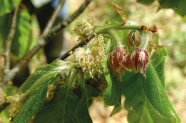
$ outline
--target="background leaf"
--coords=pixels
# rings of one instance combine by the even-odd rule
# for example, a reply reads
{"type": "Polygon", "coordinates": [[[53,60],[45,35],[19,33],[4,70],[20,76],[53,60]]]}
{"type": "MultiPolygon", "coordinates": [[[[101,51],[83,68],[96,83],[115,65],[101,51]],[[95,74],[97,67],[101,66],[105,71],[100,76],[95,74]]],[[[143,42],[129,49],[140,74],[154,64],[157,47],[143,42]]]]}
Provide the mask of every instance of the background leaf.
{"type": "Polygon", "coordinates": [[[17,23],[15,36],[12,44],[12,51],[13,55],[17,56],[18,58],[22,58],[31,47],[32,45],[33,47],[33,42],[36,43],[36,40],[32,40],[32,30],[31,23],[32,19],[30,15],[26,9],[25,9],[20,12],[19,13],[17,19],[17,23]]]}
{"type": "MultiPolygon", "coordinates": [[[[34,32],[32,30],[32,22],[37,21],[36,19],[32,18],[26,9],[23,9],[18,12],[16,23],[16,28],[14,38],[13,37],[11,52],[12,50],[12,56],[11,58],[15,61],[16,61],[24,56],[29,49],[35,44],[37,40],[32,37],[34,32]]],[[[5,15],[0,17],[0,45],[1,43],[0,50],[1,48],[0,52],[2,55],[3,51],[3,46],[5,41],[6,41],[8,33],[9,33],[10,29],[10,27],[12,19],[12,15],[11,14],[7,14],[5,15]]]]}
{"type": "Polygon", "coordinates": [[[139,2],[143,4],[144,4],[148,5],[154,2],[154,0],[136,0],[139,2]]]}
{"type": "Polygon", "coordinates": [[[10,12],[15,8],[17,7],[21,0],[0,0],[0,4],[1,2],[0,7],[0,16],[4,15],[10,12]]]}
{"type": "Polygon", "coordinates": [[[162,8],[171,8],[175,10],[175,12],[176,12],[182,16],[186,15],[186,7],[185,9],[186,1],[184,0],[159,0],[160,6],[162,8]]]}

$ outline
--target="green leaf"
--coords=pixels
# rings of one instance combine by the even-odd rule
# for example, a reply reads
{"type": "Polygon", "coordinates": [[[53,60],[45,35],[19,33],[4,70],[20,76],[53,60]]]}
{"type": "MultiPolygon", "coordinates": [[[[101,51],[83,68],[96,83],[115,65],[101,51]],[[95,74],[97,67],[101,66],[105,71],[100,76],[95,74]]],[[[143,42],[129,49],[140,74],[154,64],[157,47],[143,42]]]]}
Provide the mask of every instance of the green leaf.
{"type": "Polygon", "coordinates": [[[176,8],[176,7],[181,0],[175,0],[177,1],[173,0],[158,0],[160,4],[161,7],[164,8],[174,8],[172,9],[176,8]]]}
{"type": "Polygon", "coordinates": [[[12,54],[20,58],[22,58],[30,48],[30,45],[31,47],[33,42],[32,38],[32,34],[31,21],[31,17],[26,9],[25,9],[20,12],[19,12],[17,20],[16,32],[13,40],[12,47],[12,54]]]}
{"type": "Polygon", "coordinates": [[[165,59],[167,52],[165,48],[161,48],[157,50],[153,53],[153,54],[151,58],[151,62],[155,69],[159,77],[159,78],[161,81],[164,87],[165,85],[165,77],[164,72],[165,74],[164,69],[165,63],[165,59]]]}
{"type": "MultiPolygon", "coordinates": [[[[71,88],[70,87],[66,87],[58,88],[55,93],[53,100],[49,102],[45,103],[45,104],[40,112],[35,116],[34,123],[44,123],[42,122],[49,123],[92,123],[92,121],[89,115],[88,110],[89,107],[92,99],[92,97],[97,96],[98,92],[98,90],[88,85],[85,85],[85,87],[81,87],[75,89],[77,90],[73,92],[71,88]]],[[[82,82],[85,84],[83,80],[82,82]]],[[[73,82],[70,83],[73,84],[73,82]]]]}
{"type": "Polygon", "coordinates": [[[174,9],[177,13],[183,16],[186,15],[186,7],[185,9],[186,1],[184,0],[175,0],[177,1],[173,0],[159,0],[160,6],[162,8],[170,8],[174,9]]]}
{"type": "Polygon", "coordinates": [[[105,72],[105,77],[107,84],[107,86],[104,92],[103,97],[105,104],[110,105],[116,105],[120,104],[121,100],[121,94],[120,89],[121,85],[120,81],[118,81],[117,77],[113,75],[110,74],[108,69],[106,65],[105,65],[106,67],[104,68],[105,72]]]}
{"type": "MultiPolygon", "coordinates": [[[[116,105],[120,104],[121,96],[120,89],[120,85],[121,83],[117,80],[117,76],[111,74],[109,69],[108,66],[108,59],[107,57],[103,66],[104,70],[104,74],[106,82],[107,82],[107,86],[105,90],[104,89],[103,97],[105,104],[110,105],[116,105]]],[[[109,54],[111,46],[111,42],[108,42],[107,47],[107,51],[109,54]]]]}
{"type": "Polygon", "coordinates": [[[175,9],[176,12],[181,15],[184,16],[186,15],[186,7],[185,9],[186,1],[184,0],[180,0],[180,2],[179,2],[177,7],[175,9]]]}
{"type": "Polygon", "coordinates": [[[37,69],[25,82],[18,92],[19,93],[24,93],[26,97],[26,99],[24,99],[22,103],[23,103],[21,108],[19,112],[13,121],[13,123],[28,123],[29,120],[40,110],[46,99],[46,92],[48,88],[48,85],[52,83],[57,81],[59,78],[59,74],[64,74],[73,67],[72,63],[63,61],[57,61],[47,65],[46,65],[37,69]]]}
{"type": "Polygon", "coordinates": [[[22,0],[0,0],[0,4],[1,2],[0,7],[0,16],[4,15],[10,12],[15,8],[18,6],[21,1],[22,0]]]}
{"type": "Polygon", "coordinates": [[[164,61],[167,54],[167,52],[165,48],[160,48],[154,52],[151,57],[151,62],[155,68],[157,66],[164,61]]]}
{"type": "Polygon", "coordinates": [[[2,111],[0,114],[0,122],[3,123],[10,123],[10,121],[8,115],[8,111],[2,111]]]}
{"type": "MultiPolygon", "coordinates": [[[[22,58],[33,45],[37,43],[35,42],[38,40],[34,40],[33,36],[32,25],[36,19],[32,18],[26,9],[23,9],[18,12],[18,13],[16,21],[16,25],[15,34],[13,38],[11,50],[13,58],[14,58],[16,62],[16,60],[22,58]]],[[[8,35],[10,30],[10,26],[12,22],[12,16],[11,14],[7,14],[5,15],[0,17],[0,46],[1,44],[0,49],[1,47],[0,54],[4,53],[3,52],[3,47],[8,35]]]]}
{"type": "Polygon", "coordinates": [[[128,72],[127,72],[122,76],[123,84],[122,86],[123,88],[122,92],[126,98],[124,106],[129,111],[128,115],[128,119],[129,123],[137,123],[135,122],[142,123],[179,123],[180,121],[167,96],[165,87],[163,85],[156,72],[154,67],[149,63],[146,73],[146,79],[143,75],[139,74],[136,74],[128,72]]]}
{"type": "Polygon", "coordinates": [[[141,2],[140,3],[148,5],[154,2],[154,0],[137,0],[137,2],[141,2]]]}
{"type": "Polygon", "coordinates": [[[8,15],[4,15],[6,16],[0,16],[0,52],[1,56],[3,53],[4,43],[6,39],[9,32],[9,30],[11,22],[11,17],[8,15]]]}

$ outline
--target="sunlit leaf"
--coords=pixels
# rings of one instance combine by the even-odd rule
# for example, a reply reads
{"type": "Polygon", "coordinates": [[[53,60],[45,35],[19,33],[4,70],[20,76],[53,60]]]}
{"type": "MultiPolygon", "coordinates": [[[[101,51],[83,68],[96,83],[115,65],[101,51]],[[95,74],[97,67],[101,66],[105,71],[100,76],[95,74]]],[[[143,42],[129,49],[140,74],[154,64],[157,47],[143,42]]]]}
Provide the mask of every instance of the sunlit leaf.
{"type": "Polygon", "coordinates": [[[16,56],[20,58],[22,58],[30,48],[30,46],[34,46],[32,45],[34,40],[32,40],[32,32],[31,21],[31,17],[27,10],[25,9],[20,12],[19,13],[17,19],[17,23],[15,36],[13,40],[12,47],[12,53],[16,56]]]}
{"type": "MultiPolygon", "coordinates": [[[[15,34],[12,41],[12,49],[11,47],[12,55],[12,59],[18,59],[22,58],[31,47],[35,44],[37,40],[34,40],[33,35],[32,27],[31,22],[37,20],[32,19],[30,15],[26,9],[23,9],[18,12],[18,13],[16,21],[16,25],[15,34]]],[[[3,47],[8,35],[10,30],[10,26],[12,22],[12,15],[8,14],[5,15],[0,17],[0,45],[1,43],[0,50],[1,55],[3,52],[3,47]]]]}
{"type": "Polygon", "coordinates": [[[155,51],[151,57],[151,62],[154,67],[156,71],[158,76],[159,76],[159,78],[161,81],[164,87],[165,85],[165,74],[164,76],[165,72],[164,68],[165,64],[165,59],[167,52],[165,48],[159,48],[159,49],[155,51]]]}
{"type": "Polygon", "coordinates": [[[46,99],[46,94],[48,87],[48,85],[52,83],[57,81],[59,78],[59,74],[65,74],[67,71],[68,70],[73,67],[72,63],[69,62],[57,61],[47,65],[46,65],[37,69],[24,83],[18,92],[19,93],[23,93],[25,94],[27,99],[22,102],[23,103],[21,108],[19,112],[16,116],[13,122],[16,123],[28,123],[29,120],[40,110],[46,99]]]}
{"type": "Polygon", "coordinates": [[[158,123],[156,122],[165,123],[179,123],[180,121],[168,98],[166,92],[166,90],[158,76],[154,68],[150,63],[147,69],[146,76],[146,77],[140,74],[135,74],[128,72],[126,72],[122,78],[123,78],[123,91],[122,91],[126,98],[125,103],[125,108],[129,111],[128,118],[129,123],[137,123],[135,122],[144,123],[158,123]]]}
{"type": "Polygon", "coordinates": [[[0,16],[4,15],[10,12],[19,5],[19,4],[21,0],[0,0],[0,16]]]}

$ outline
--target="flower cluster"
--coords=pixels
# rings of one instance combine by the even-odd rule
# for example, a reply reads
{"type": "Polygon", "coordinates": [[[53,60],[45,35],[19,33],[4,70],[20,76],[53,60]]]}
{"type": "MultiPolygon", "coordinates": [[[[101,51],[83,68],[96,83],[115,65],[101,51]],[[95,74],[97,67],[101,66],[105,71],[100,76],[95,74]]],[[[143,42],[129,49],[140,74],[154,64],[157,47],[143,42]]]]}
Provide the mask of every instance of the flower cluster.
{"type": "Polygon", "coordinates": [[[136,49],[135,51],[128,55],[126,59],[122,61],[121,61],[120,65],[124,68],[130,71],[138,72],[143,73],[145,72],[147,66],[148,60],[148,56],[149,56],[147,51],[146,50],[136,49]]]}
{"type": "Polygon", "coordinates": [[[139,33],[133,30],[129,32],[127,39],[127,43],[126,46],[127,46],[129,50],[129,54],[125,48],[120,46],[115,49],[111,52],[109,56],[110,62],[110,66],[114,72],[119,73],[123,70],[127,70],[129,71],[136,72],[145,73],[148,63],[149,55],[147,49],[148,49],[148,45],[151,40],[151,33],[157,31],[157,28],[154,26],[152,26],[149,30],[146,26],[142,26],[141,28],[141,32],[140,36],[139,33]]]}
{"type": "Polygon", "coordinates": [[[127,53],[124,47],[118,47],[110,53],[109,57],[110,61],[110,65],[112,69],[113,70],[118,73],[120,73],[122,70],[123,69],[121,65],[120,66],[121,62],[121,61],[125,61],[126,57],[127,57],[127,53]]]}
{"type": "Polygon", "coordinates": [[[111,52],[109,56],[110,62],[110,66],[114,72],[119,73],[123,70],[127,70],[131,71],[136,72],[144,73],[146,69],[148,61],[148,56],[149,58],[148,52],[145,50],[137,49],[133,52],[129,54],[126,52],[125,48],[123,48],[117,47],[116,49],[111,52]]]}
{"type": "Polygon", "coordinates": [[[98,35],[90,41],[91,42],[87,44],[87,47],[79,48],[74,52],[75,60],[81,68],[87,78],[91,77],[92,78],[96,76],[100,76],[103,72],[103,63],[105,62],[106,54],[106,46],[104,38],[102,35],[98,35]]]}

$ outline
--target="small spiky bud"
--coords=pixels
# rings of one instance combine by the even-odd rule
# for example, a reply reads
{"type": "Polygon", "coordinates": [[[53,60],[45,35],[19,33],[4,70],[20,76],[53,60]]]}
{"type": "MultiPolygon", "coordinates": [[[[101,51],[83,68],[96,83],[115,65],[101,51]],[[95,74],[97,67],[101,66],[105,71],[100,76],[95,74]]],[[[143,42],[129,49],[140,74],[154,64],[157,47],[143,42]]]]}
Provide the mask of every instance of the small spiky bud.
{"type": "Polygon", "coordinates": [[[127,52],[126,52],[125,48],[121,47],[118,47],[112,51],[109,56],[110,67],[113,68],[111,69],[117,73],[120,73],[122,70],[123,69],[121,65],[120,64],[121,62],[125,60],[127,56],[127,52]]]}
{"type": "Polygon", "coordinates": [[[140,37],[139,33],[134,30],[133,30],[129,32],[127,39],[127,46],[130,48],[137,48],[140,44],[140,37]]]}

